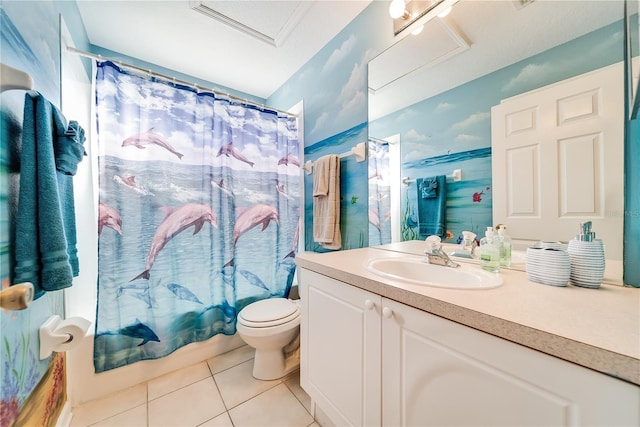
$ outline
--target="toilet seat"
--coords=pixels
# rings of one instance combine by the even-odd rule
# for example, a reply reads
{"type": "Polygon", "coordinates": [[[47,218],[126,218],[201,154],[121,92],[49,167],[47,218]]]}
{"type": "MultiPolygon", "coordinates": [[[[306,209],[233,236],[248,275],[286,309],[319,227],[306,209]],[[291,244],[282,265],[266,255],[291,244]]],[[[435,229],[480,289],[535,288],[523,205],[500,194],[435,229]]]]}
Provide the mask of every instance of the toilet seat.
{"type": "Polygon", "coordinates": [[[242,309],[238,315],[238,323],[250,328],[263,328],[281,325],[291,322],[300,316],[300,309],[298,305],[290,300],[283,298],[272,298],[255,302],[242,309]]]}

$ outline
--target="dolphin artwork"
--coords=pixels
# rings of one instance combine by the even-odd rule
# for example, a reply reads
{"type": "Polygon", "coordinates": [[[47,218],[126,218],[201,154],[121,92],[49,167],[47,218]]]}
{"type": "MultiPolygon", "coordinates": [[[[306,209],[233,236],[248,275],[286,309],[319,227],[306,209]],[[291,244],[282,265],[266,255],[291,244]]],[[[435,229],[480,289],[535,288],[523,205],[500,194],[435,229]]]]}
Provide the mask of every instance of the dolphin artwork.
{"type": "Polygon", "coordinates": [[[135,176],[122,176],[116,175],[112,178],[120,184],[124,185],[137,192],[143,195],[149,195],[153,196],[154,194],[136,182],[135,176]]]}
{"type": "Polygon", "coordinates": [[[288,154],[278,160],[278,165],[289,165],[289,164],[300,167],[300,162],[298,158],[294,155],[290,154],[288,154]]]}
{"type": "Polygon", "coordinates": [[[220,179],[220,181],[211,180],[211,184],[212,186],[217,188],[221,191],[229,196],[229,197],[234,198],[234,196],[232,192],[228,189],[224,182],[224,179],[220,179]]]}
{"type": "Polygon", "coordinates": [[[297,224],[292,241],[292,245],[291,250],[284,258],[284,259],[289,258],[295,258],[295,255],[298,247],[300,228],[301,230],[302,217],[300,216],[298,220],[297,224]]]}
{"type": "Polygon", "coordinates": [[[276,184],[276,188],[279,193],[281,194],[286,198],[290,200],[293,200],[293,197],[289,195],[286,191],[286,188],[284,184],[276,184]]]}
{"type": "Polygon", "coordinates": [[[145,344],[150,341],[160,342],[160,340],[153,330],[136,318],[136,322],[132,325],[122,328],[115,332],[104,332],[103,335],[123,335],[128,336],[134,338],[138,338],[144,340],[137,346],[141,346],[145,344]]]}
{"type": "Polygon", "coordinates": [[[252,168],[255,163],[250,161],[237,150],[233,147],[231,143],[222,146],[217,153],[216,157],[220,157],[221,155],[225,155],[229,158],[231,156],[243,162],[249,164],[252,168]]]}
{"type": "Polygon", "coordinates": [[[140,149],[145,149],[147,145],[155,145],[163,148],[175,155],[180,159],[182,159],[183,155],[174,149],[160,134],[153,132],[153,128],[152,128],[143,133],[131,136],[125,139],[122,144],[122,147],[130,146],[134,146],[140,149]]]}
{"type": "Polygon", "coordinates": [[[252,285],[261,288],[267,291],[267,292],[271,292],[267,286],[260,277],[253,273],[247,270],[236,270],[252,285]]]}
{"type": "Polygon", "coordinates": [[[234,322],[237,316],[237,312],[236,308],[231,306],[225,299],[222,303],[221,308],[225,317],[230,319],[225,323],[230,323],[234,322]]]}
{"type": "Polygon", "coordinates": [[[119,286],[117,292],[116,297],[119,298],[124,295],[130,296],[138,299],[146,303],[148,308],[151,308],[156,305],[155,298],[151,295],[149,283],[145,283],[143,284],[128,284],[119,286]]]}
{"type": "Polygon", "coordinates": [[[195,226],[193,235],[197,234],[202,228],[205,222],[209,222],[213,227],[218,228],[217,218],[208,205],[196,203],[189,203],[177,208],[162,208],[165,213],[165,217],[157,228],[151,243],[146,260],[145,270],[131,281],[139,279],[149,279],[150,275],[150,271],[157,256],[170,239],[191,226],[195,226]]]}
{"type": "Polygon", "coordinates": [[[181,285],[175,283],[171,283],[166,285],[169,290],[180,299],[196,303],[203,304],[194,293],[187,288],[181,285]]]}
{"type": "Polygon", "coordinates": [[[122,221],[118,211],[114,208],[108,205],[99,202],[98,228],[98,232],[99,236],[102,233],[103,227],[107,227],[111,228],[117,232],[118,234],[122,235],[122,221]]]}
{"type": "MultiPolygon", "coordinates": [[[[262,204],[258,204],[247,208],[239,209],[239,214],[236,219],[233,234],[233,246],[235,247],[238,240],[241,236],[253,228],[259,225],[262,225],[262,232],[266,229],[270,222],[273,221],[279,225],[279,219],[277,209],[273,206],[262,204]]],[[[226,267],[234,265],[234,258],[224,265],[226,267]]]]}

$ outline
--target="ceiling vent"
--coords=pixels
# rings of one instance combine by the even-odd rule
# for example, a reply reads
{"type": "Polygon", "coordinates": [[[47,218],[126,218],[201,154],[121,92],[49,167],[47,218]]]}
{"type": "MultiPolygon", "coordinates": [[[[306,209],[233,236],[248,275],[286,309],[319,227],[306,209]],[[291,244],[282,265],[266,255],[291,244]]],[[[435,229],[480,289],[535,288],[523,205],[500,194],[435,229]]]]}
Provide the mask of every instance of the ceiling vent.
{"type": "Polygon", "coordinates": [[[191,0],[189,5],[192,9],[246,34],[256,38],[276,48],[282,45],[314,3],[310,1],[219,1],[191,0]]]}

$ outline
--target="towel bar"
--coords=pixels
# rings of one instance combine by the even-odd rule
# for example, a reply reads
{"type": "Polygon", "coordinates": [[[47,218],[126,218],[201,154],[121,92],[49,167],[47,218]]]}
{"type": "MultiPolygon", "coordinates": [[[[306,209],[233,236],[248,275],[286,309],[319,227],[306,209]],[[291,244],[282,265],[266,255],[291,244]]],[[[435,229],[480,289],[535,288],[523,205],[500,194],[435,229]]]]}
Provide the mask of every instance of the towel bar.
{"type": "MultiPolygon", "coordinates": [[[[452,174],[446,175],[446,177],[451,179],[455,182],[463,180],[462,179],[462,170],[460,169],[455,169],[452,174]]],[[[411,182],[415,182],[415,179],[411,179],[410,177],[403,177],[402,180],[402,184],[406,185],[408,186],[411,182]]]]}
{"type": "MultiPolygon", "coordinates": [[[[351,155],[355,156],[357,162],[363,162],[366,158],[366,146],[364,142],[362,142],[353,147],[352,147],[350,151],[342,153],[338,155],[339,158],[343,158],[351,155]]],[[[313,166],[314,162],[309,160],[310,161],[306,161],[302,167],[306,172],[307,174],[311,174],[313,171],[313,166]]]]}

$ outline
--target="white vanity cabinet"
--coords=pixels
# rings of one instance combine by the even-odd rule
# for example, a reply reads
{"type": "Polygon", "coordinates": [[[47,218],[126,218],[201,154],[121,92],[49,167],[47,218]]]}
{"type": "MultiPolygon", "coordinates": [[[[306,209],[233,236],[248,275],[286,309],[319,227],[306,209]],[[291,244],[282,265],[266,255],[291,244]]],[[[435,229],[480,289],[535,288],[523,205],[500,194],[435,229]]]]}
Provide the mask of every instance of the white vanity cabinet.
{"type": "Polygon", "coordinates": [[[381,347],[380,296],[312,272],[302,269],[299,273],[299,288],[302,307],[301,332],[301,385],[337,426],[372,426],[381,425],[380,388],[381,347]]]}
{"type": "Polygon", "coordinates": [[[301,385],[336,425],[395,426],[491,425],[496,426],[611,425],[640,426],[640,388],[636,386],[388,299],[308,270],[301,269],[300,284],[303,309],[301,327],[301,385]]]}

